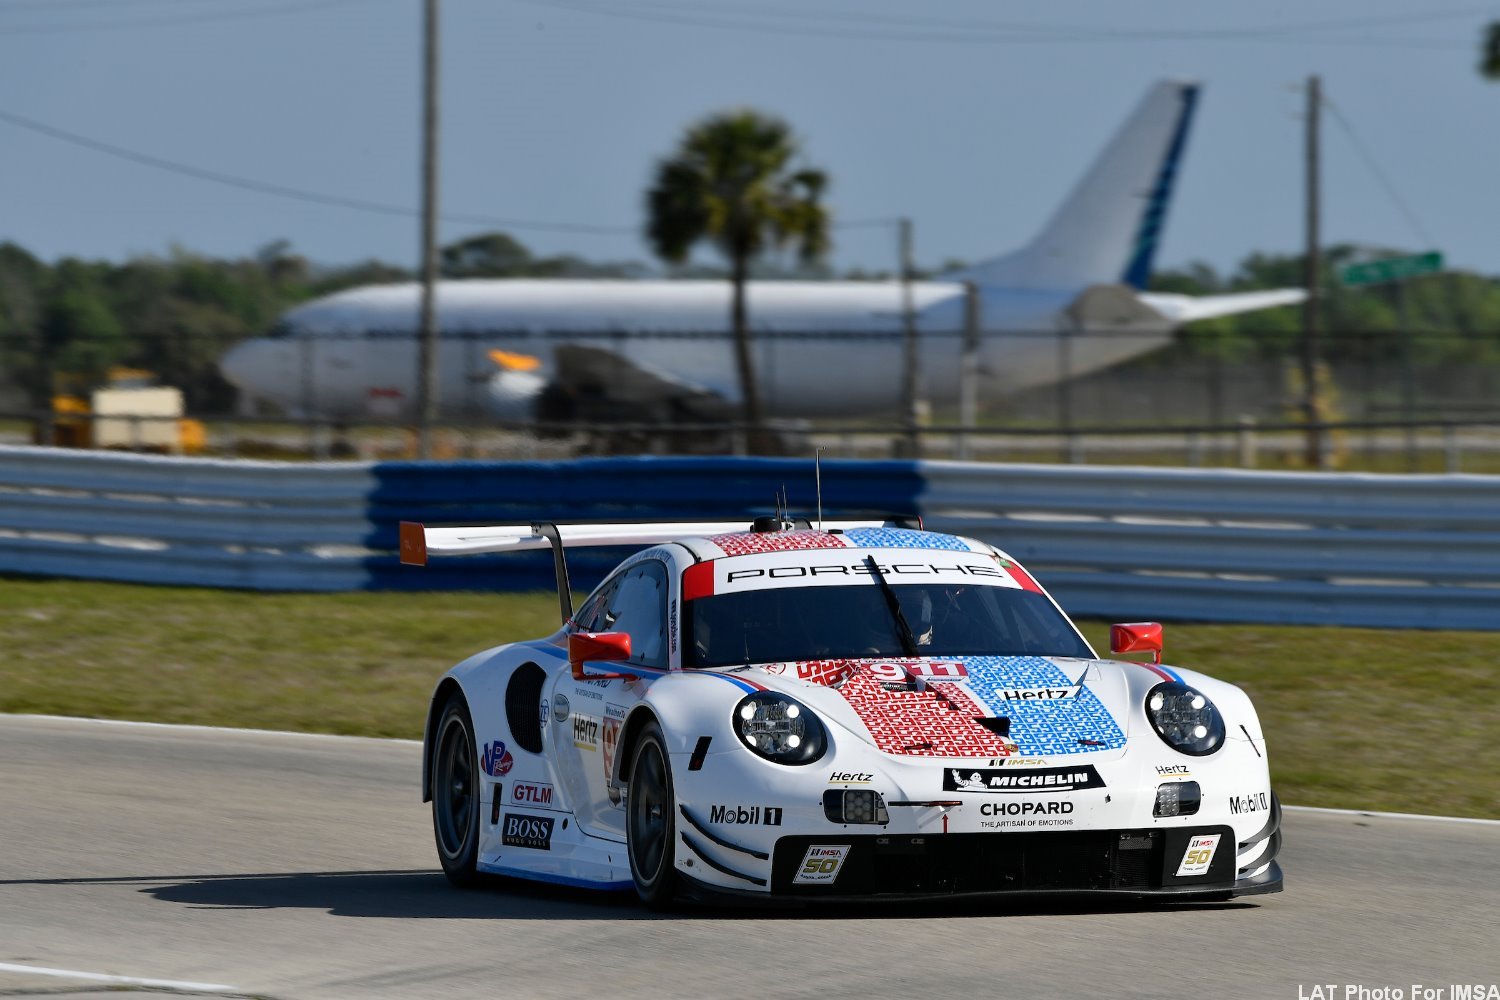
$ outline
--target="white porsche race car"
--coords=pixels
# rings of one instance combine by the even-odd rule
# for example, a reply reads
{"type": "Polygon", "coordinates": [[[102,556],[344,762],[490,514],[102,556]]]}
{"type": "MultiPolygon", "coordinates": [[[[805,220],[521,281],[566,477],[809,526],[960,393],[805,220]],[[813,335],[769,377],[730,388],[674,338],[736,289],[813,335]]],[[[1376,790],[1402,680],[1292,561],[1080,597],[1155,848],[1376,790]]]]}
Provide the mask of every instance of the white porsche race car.
{"type": "Polygon", "coordinates": [[[553,548],[563,625],[549,637],[486,649],[452,668],[436,686],[426,723],[423,781],[443,870],[459,886],[490,873],[604,889],[635,889],[648,904],[662,905],[677,895],[836,899],[1028,892],[1106,893],[1181,899],[1279,892],[1280,807],[1269,783],[1265,739],[1250,699],[1232,684],[1160,664],[1161,628],[1152,622],[1113,626],[1113,653],[1151,653],[1155,662],[1100,659],[1060,608],[1018,563],[986,543],[891,521],[797,523],[762,517],[753,524],[534,525],[470,528],[402,527],[402,562],[424,565],[429,555],[553,548]],[[574,613],[567,580],[565,546],[650,545],[623,562],[574,613]]]}

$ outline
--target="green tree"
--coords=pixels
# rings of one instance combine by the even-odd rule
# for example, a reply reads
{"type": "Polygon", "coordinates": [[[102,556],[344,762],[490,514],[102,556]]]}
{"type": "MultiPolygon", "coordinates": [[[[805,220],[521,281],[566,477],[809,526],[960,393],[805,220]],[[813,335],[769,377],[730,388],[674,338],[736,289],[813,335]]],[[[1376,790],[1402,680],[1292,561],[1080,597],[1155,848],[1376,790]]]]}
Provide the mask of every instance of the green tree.
{"type": "Polygon", "coordinates": [[[534,258],[527,248],[508,234],[496,231],[477,235],[443,246],[440,251],[443,277],[456,278],[487,278],[516,276],[528,274],[534,258]]]}
{"type": "Polygon", "coordinates": [[[48,395],[48,387],[44,385],[46,376],[42,370],[39,323],[43,298],[51,276],[48,267],[17,244],[0,242],[0,384],[10,384],[24,390],[32,406],[38,408],[44,405],[48,395]]]}
{"type": "Polygon", "coordinates": [[[53,288],[45,301],[40,318],[41,347],[46,371],[66,371],[93,378],[101,377],[110,366],[123,360],[128,347],[123,326],[116,317],[100,280],[108,266],[67,259],[57,265],[53,288]]]}
{"type": "Polygon", "coordinates": [[[751,350],[745,291],[752,263],[766,248],[795,248],[800,258],[810,265],[828,249],[828,213],[819,200],[828,183],[824,172],[814,169],[792,167],[801,150],[786,122],[748,109],[716,113],[689,127],[674,154],[658,163],[647,197],[647,237],[657,255],[669,263],[683,263],[698,242],[709,241],[730,261],[732,289],[731,320],[744,417],[753,438],[762,439],[762,412],[751,350]]]}
{"type": "Polygon", "coordinates": [[[1482,43],[1482,51],[1479,69],[1482,75],[1491,80],[1500,80],[1500,21],[1490,23],[1486,28],[1482,43]]]}

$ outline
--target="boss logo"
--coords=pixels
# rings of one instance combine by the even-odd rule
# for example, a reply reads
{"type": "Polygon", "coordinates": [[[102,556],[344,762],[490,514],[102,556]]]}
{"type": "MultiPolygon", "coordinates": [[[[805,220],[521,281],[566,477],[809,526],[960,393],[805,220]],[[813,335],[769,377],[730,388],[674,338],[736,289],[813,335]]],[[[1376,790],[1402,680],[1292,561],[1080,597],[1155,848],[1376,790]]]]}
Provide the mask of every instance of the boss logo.
{"type": "Polygon", "coordinates": [[[502,833],[502,843],[507,846],[549,851],[554,822],[554,818],[533,816],[519,813],[506,813],[502,833]]]}

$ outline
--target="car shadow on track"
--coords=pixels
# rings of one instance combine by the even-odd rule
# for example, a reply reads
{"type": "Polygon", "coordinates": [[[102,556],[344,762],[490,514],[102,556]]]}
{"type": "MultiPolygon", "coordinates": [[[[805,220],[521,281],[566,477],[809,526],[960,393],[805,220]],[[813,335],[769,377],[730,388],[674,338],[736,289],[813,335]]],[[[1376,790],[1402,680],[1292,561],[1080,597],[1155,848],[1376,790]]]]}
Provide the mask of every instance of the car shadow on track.
{"type": "Polygon", "coordinates": [[[157,899],[204,908],[318,908],[337,916],[417,918],[482,918],[574,920],[628,917],[636,910],[634,894],[533,885],[506,879],[485,879],[480,888],[465,891],[452,887],[438,870],[400,870],[392,871],[349,871],[230,875],[202,877],[141,889],[157,899]]]}
{"type": "Polygon", "coordinates": [[[457,890],[436,870],[376,870],[279,873],[261,873],[26,880],[36,884],[111,884],[140,887],[138,891],[159,900],[199,908],[228,909],[308,908],[351,917],[559,920],[629,919],[714,920],[874,920],[940,916],[947,918],[1126,913],[1255,908],[1253,902],[1177,903],[1109,897],[1059,896],[818,904],[750,902],[730,905],[687,903],[661,913],[645,909],[630,891],[603,892],[490,876],[475,890],[457,890]]]}
{"type": "Polygon", "coordinates": [[[212,874],[205,876],[136,876],[117,879],[54,879],[38,881],[58,884],[97,883],[139,887],[138,891],[164,902],[204,909],[259,910],[294,909],[323,910],[333,916],[380,916],[386,918],[512,919],[516,921],[596,921],[602,919],[641,921],[751,921],[773,917],[779,921],[876,921],[941,916],[945,918],[1001,918],[1005,916],[1062,916],[1080,913],[1128,913],[1252,909],[1257,905],[1243,901],[1186,904],[1107,897],[1031,897],[823,904],[750,902],[742,904],[683,904],[665,912],[653,912],[638,904],[634,892],[601,892],[489,876],[477,890],[461,891],[452,887],[438,870],[389,870],[385,871],[300,871],[296,873],[212,874]]]}

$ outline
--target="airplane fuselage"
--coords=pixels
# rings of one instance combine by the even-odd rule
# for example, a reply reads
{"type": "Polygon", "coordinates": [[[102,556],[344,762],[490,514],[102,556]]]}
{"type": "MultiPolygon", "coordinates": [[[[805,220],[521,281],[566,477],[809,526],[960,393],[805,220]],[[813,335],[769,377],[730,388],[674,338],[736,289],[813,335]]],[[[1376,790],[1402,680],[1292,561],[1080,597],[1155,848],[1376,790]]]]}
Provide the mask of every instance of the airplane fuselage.
{"type": "MultiPolygon", "coordinates": [[[[448,416],[524,418],[536,387],[557,377],[556,348],[580,344],[613,353],[629,365],[734,404],[739,398],[730,321],[730,285],[717,281],[472,280],[440,283],[438,292],[440,410],[448,416]]],[[[753,282],[747,292],[757,378],[767,414],[782,417],[858,416],[894,412],[902,400],[904,289],[895,282],[753,282]]],[[[351,290],[289,311],[273,335],[244,343],[227,355],[221,366],[230,380],[292,413],[338,419],[405,418],[415,416],[420,290],[414,283],[351,290]]],[[[1071,328],[1065,312],[1070,293],[982,288],[979,357],[983,392],[1004,393],[1056,380],[1063,370],[1079,375],[1167,342],[1169,323],[1138,324],[1090,338],[1086,350],[1059,351],[1059,333],[1071,328]]],[[[955,282],[918,282],[912,286],[924,394],[939,406],[956,398],[965,333],[965,286],[955,282]]]]}

